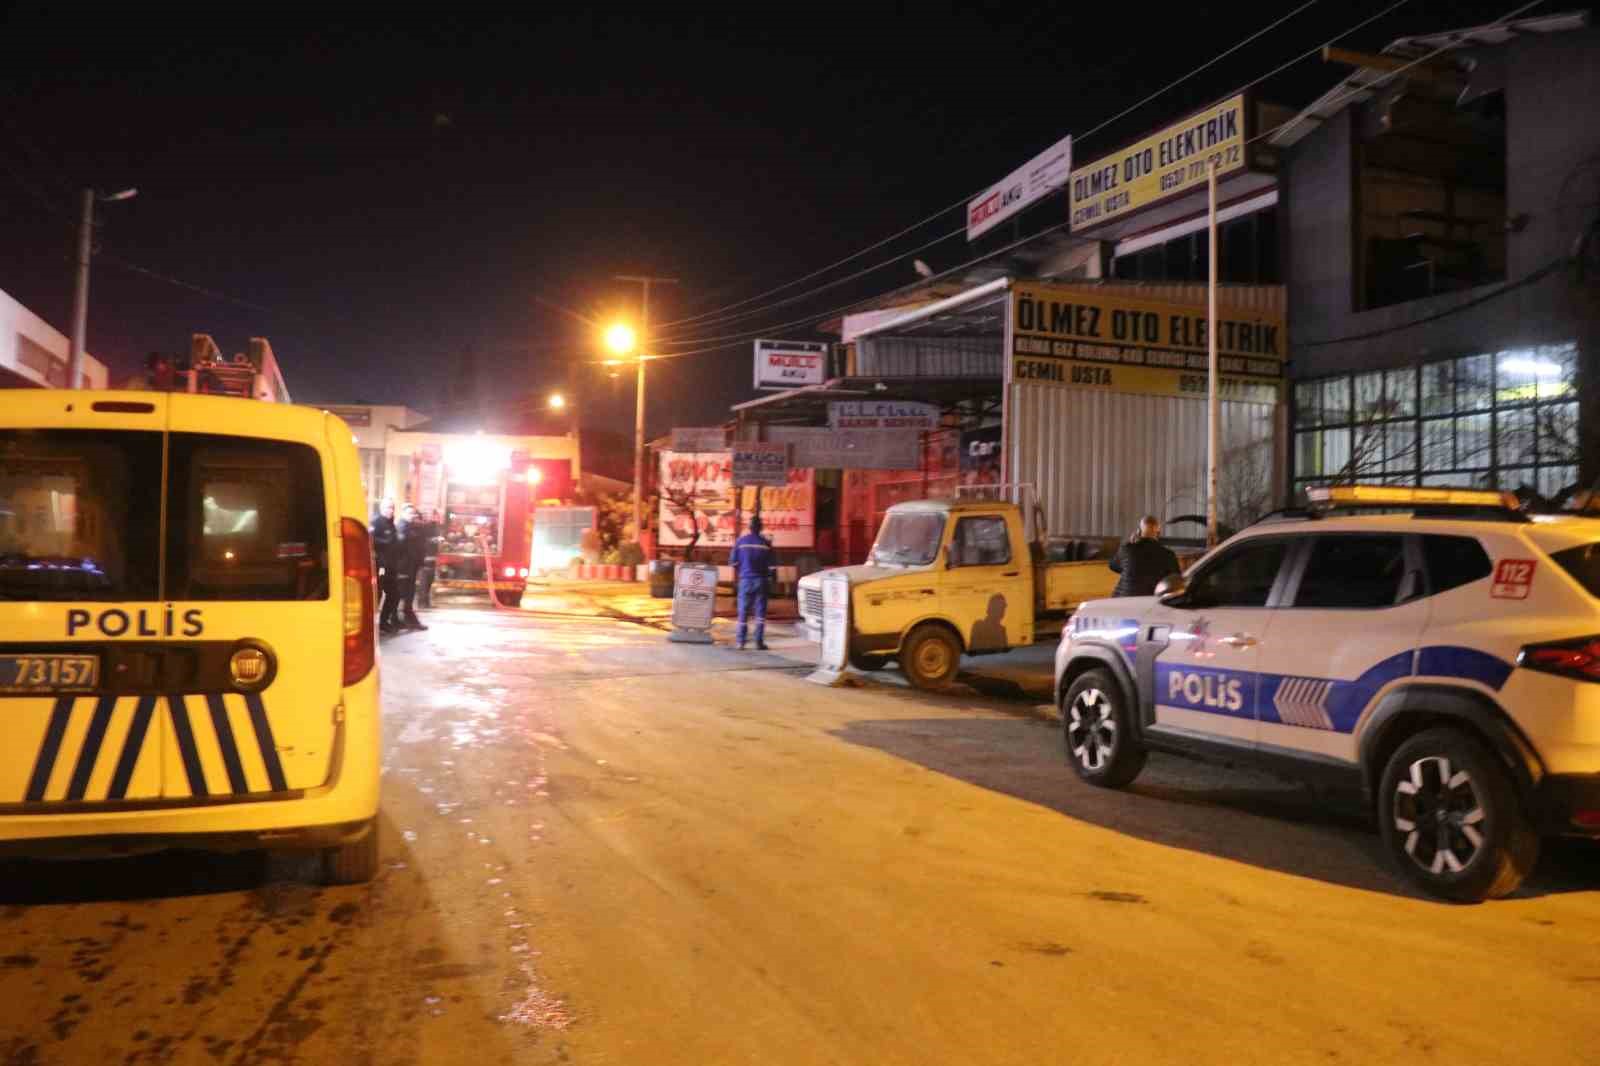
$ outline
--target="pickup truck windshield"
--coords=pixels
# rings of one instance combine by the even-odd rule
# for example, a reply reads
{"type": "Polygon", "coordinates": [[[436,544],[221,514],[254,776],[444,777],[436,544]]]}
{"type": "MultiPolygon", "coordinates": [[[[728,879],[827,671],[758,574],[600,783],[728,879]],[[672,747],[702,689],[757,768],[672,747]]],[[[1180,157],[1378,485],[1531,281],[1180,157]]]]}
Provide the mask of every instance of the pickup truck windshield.
{"type": "Polygon", "coordinates": [[[870,558],[873,563],[910,566],[928,565],[936,557],[943,533],[944,515],[935,513],[900,513],[887,516],[874,544],[870,558]]]}

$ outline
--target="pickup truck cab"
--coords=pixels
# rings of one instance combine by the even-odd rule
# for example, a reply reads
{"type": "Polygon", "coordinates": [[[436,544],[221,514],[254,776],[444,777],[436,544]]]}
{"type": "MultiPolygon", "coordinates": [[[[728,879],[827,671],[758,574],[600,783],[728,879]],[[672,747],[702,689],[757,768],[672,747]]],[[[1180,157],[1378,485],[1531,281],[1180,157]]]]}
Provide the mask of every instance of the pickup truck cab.
{"type": "MultiPolygon", "coordinates": [[[[850,662],[859,670],[876,670],[897,658],[909,679],[919,688],[938,689],[954,679],[961,656],[1004,652],[1059,633],[1066,616],[1081,602],[1110,595],[1117,579],[1106,563],[1115,546],[1115,539],[1056,540],[1047,547],[1028,539],[1021,507],[1010,502],[927,500],[899,503],[889,509],[866,564],[824,572],[847,574],[851,588],[850,662]]],[[[799,604],[806,636],[821,641],[821,572],[800,579],[799,604]]]]}

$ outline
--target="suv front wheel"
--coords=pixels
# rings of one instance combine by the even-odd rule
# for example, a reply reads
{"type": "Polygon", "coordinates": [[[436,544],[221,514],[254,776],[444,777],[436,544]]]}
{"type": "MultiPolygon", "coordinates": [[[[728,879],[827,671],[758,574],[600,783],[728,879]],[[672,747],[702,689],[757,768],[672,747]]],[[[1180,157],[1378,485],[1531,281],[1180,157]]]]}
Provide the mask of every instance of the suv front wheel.
{"type": "Polygon", "coordinates": [[[1130,713],[1118,683],[1106,670],[1097,668],[1086,671],[1072,683],[1062,701],[1063,737],[1066,754],[1080,778],[1094,785],[1115,788],[1129,784],[1142,770],[1147,754],[1133,731],[1130,713]]]}
{"type": "Polygon", "coordinates": [[[1427,893],[1461,903],[1505,896],[1517,888],[1536,863],[1540,841],[1519,802],[1508,773],[1478,740],[1455,728],[1437,728],[1424,731],[1403,743],[1392,755],[1382,775],[1378,799],[1378,816],[1386,847],[1404,874],[1427,893]]]}

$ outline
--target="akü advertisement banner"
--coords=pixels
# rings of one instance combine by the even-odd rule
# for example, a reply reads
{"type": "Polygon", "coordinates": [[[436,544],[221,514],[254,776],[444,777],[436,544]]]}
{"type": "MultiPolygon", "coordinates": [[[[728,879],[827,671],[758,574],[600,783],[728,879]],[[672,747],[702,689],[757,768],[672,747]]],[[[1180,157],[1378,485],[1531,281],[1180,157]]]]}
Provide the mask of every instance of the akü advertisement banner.
{"type": "Polygon", "coordinates": [[[789,468],[783,487],[745,487],[740,490],[739,509],[735,510],[732,453],[682,453],[667,451],[660,455],[658,544],[669,546],[687,546],[693,534],[693,521],[697,519],[701,533],[696,546],[731,547],[755,508],[759,490],[764,534],[779,548],[805,548],[814,544],[815,504],[814,474],[810,468],[789,468]]]}
{"type": "Polygon", "coordinates": [[[1218,180],[1245,169],[1246,97],[1242,93],[1165,128],[1125,148],[1072,171],[1070,179],[1070,227],[1073,232],[1089,229],[1206,185],[1208,161],[1216,161],[1218,180]]]}
{"type": "MultiPolygon", "coordinates": [[[[1012,290],[1012,348],[1010,364],[1011,382],[1067,388],[1204,398],[1208,392],[1208,325],[1203,307],[1135,299],[1102,289],[1086,290],[1020,283],[1012,290]]],[[[1280,403],[1287,333],[1282,313],[1218,309],[1219,391],[1222,399],[1262,403],[1280,403]]]]}
{"type": "Polygon", "coordinates": [[[1051,192],[1067,184],[1072,167],[1071,138],[1068,135],[971,200],[967,207],[967,240],[972,241],[1051,192]]]}
{"type": "Polygon", "coordinates": [[[889,428],[931,430],[939,428],[940,410],[936,405],[913,402],[868,400],[864,401],[838,401],[829,404],[829,426],[834,429],[885,429],[889,428]]]}
{"type": "Polygon", "coordinates": [[[732,478],[735,486],[751,485],[784,487],[788,484],[789,446],[785,444],[742,441],[732,445],[732,478]]]}
{"type": "Polygon", "coordinates": [[[759,389],[785,389],[822,384],[826,377],[828,344],[816,342],[801,342],[757,339],[754,343],[755,364],[754,369],[754,388],[759,389]]]}

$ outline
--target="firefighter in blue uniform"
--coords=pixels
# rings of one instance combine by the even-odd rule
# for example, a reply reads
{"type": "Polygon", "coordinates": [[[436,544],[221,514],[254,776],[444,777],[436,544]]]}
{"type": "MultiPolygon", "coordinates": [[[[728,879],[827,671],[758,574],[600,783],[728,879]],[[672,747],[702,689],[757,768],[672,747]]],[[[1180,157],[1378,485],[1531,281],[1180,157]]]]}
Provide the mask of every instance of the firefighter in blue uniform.
{"type": "Polygon", "coordinates": [[[736,576],[738,624],[737,633],[737,647],[742,650],[746,647],[748,617],[753,613],[755,624],[755,645],[758,650],[768,650],[764,640],[768,581],[773,569],[774,551],[766,539],[761,536],[762,524],[760,515],[751,517],[748,532],[738,539],[732,551],[732,561],[736,576]]]}

